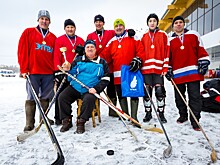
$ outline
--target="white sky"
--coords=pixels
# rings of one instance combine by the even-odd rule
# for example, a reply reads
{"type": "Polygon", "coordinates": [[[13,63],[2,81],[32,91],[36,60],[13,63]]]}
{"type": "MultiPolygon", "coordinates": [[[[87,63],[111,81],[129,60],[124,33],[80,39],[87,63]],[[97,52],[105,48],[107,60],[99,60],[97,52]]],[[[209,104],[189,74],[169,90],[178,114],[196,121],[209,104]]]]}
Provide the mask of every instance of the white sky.
{"type": "Polygon", "coordinates": [[[95,30],[94,22],[94,15],[100,14],[104,16],[105,20],[105,29],[113,29],[113,23],[115,19],[119,18],[123,19],[127,28],[132,28],[135,30],[147,29],[146,20],[147,16],[151,13],[156,13],[160,19],[166,10],[168,6],[173,0],[127,0],[95,0],[91,1],[85,0],[78,1],[70,0],[54,1],[56,0],[2,0],[0,8],[1,21],[0,32],[0,64],[11,65],[18,65],[17,60],[17,47],[19,39],[21,35],[24,30],[29,27],[36,27],[38,24],[37,20],[38,10],[45,9],[49,11],[51,18],[50,31],[54,33],[57,37],[65,33],[63,28],[65,19],[71,18],[75,22],[76,26],[76,35],[80,36],[85,40],[88,34],[95,30]]]}

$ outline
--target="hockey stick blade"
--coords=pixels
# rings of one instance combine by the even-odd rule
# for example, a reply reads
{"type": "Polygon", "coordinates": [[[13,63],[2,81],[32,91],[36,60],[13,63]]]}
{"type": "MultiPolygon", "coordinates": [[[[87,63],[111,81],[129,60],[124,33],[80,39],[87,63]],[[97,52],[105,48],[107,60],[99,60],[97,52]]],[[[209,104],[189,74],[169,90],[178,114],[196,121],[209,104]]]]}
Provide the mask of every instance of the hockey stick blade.
{"type": "Polygon", "coordinates": [[[63,155],[59,155],[58,153],[57,158],[51,165],[63,165],[65,161],[65,159],[63,155]]]}
{"type": "Polygon", "coordinates": [[[163,134],[164,133],[162,129],[158,128],[154,125],[147,125],[145,126],[141,125],[141,128],[147,131],[156,132],[163,134]]]}
{"type": "Polygon", "coordinates": [[[172,146],[170,144],[167,149],[164,150],[163,155],[165,158],[169,158],[171,156],[172,152],[172,146]]]}

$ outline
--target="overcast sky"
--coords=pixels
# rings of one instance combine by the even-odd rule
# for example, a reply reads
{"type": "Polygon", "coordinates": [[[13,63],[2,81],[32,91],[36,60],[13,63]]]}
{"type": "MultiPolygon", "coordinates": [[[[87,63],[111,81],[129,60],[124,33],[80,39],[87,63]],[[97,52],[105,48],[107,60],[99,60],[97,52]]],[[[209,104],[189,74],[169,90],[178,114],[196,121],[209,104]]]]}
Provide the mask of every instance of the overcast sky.
{"type": "Polygon", "coordinates": [[[100,14],[104,16],[105,20],[105,29],[113,29],[113,23],[115,19],[120,18],[124,20],[126,28],[132,28],[136,30],[147,30],[146,21],[147,16],[151,13],[156,13],[160,19],[166,10],[167,6],[174,0],[104,0],[61,0],[2,0],[0,7],[1,22],[0,31],[0,64],[11,65],[18,65],[17,60],[17,47],[19,39],[22,33],[26,28],[31,27],[36,27],[38,24],[37,20],[38,10],[45,9],[49,11],[51,18],[50,31],[54,33],[57,37],[65,33],[64,30],[64,20],[70,18],[75,22],[76,26],[76,34],[86,40],[87,35],[95,30],[94,22],[94,15],[100,14]]]}

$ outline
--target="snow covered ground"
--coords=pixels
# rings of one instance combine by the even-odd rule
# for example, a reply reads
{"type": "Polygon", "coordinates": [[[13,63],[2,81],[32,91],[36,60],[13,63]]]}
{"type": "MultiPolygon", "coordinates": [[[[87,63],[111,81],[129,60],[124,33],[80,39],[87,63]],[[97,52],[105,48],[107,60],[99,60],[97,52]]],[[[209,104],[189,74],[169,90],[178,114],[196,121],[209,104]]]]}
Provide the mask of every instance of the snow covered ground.
{"type": "MultiPolygon", "coordinates": [[[[123,123],[116,118],[107,117],[108,111],[108,107],[101,102],[101,116],[102,122],[100,123],[96,120],[97,126],[93,129],[91,120],[86,123],[86,132],[83,134],[74,134],[76,128],[75,125],[76,111],[73,112],[74,126],[67,133],[60,133],[60,126],[52,126],[64,154],[65,158],[65,164],[70,165],[74,164],[79,165],[99,165],[103,164],[114,165],[118,164],[123,165],[133,164],[138,165],[158,165],[162,164],[175,165],[200,165],[211,164],[210,153],[211,155],[211,149],[207,141],[201,132],[197,132],[193,130],[189,121],[183,124],[177,124],[176,121],[179,115],[174,102],[173,89],[171,83],[166,81],[167,98],[166,103],[166,110],[165,115],[168,121],[164,126],[170,139],[173,149],[172,154],[170,158],[163,158],[163,151],[169,146],[164,135],[164,134],[155,133],[136,128],[129,124],[130,129],[135,133],[138,138],[138,142],[130,135],[123,123]],[[113,156],[109,156],[105,153],[110,149],[115,151],[113,156]]],[[[53,163],[57,157],[56,152],[52,144],[44,125],[42,127],[39,132],[22,143],[16,141],[16,136],[22,133],[25,123],[24,103],[26,98],[25,84],[25,80],[17,77],[13,78],[0,78],[0,165],[6,165],[23,164],[27,165],[34,164],[44,165],[53,163]]],[[[203,113],[200,122],[203,128],[210,140],[213,144],[218,156],[218,160],[216,164],[220,164],[220,114],[203,113]]],[[[144,110],[142,100],[140,101],[138,117],[141,124],[146,125],[142,120],[144,116],[144,110]]],[[[153,117],[150,123],[155,124],[160,127],[154,112],[153,117]]],[[[53,118],[54,114],[54,106],[49,113],[49,117],[53,118]]],[[[38,123],[38,110],[37,109],[36,119],[38,123]]],[[[76,110],[76,105],[73,103],[73,110],[76,110]]]]}

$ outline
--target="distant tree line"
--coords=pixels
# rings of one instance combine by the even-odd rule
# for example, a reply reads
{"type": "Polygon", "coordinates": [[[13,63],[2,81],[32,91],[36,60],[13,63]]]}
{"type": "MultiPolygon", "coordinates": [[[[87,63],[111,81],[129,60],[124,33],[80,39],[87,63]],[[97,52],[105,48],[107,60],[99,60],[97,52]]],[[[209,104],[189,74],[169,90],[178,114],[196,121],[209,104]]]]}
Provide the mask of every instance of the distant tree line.
{"type": "Polygon", "coordinates": [[[5,69],[12,70],[16,73],[19,73],[20,72],[20,68],[18,66],[14,65],[8,65],[10,66],[6,65],[0,65],[0,69],[5,69]]]}

